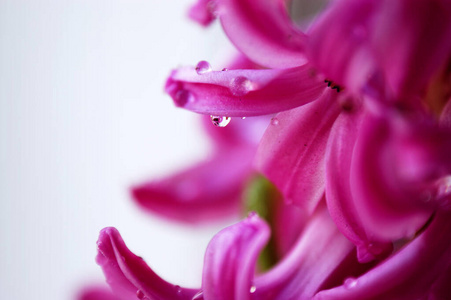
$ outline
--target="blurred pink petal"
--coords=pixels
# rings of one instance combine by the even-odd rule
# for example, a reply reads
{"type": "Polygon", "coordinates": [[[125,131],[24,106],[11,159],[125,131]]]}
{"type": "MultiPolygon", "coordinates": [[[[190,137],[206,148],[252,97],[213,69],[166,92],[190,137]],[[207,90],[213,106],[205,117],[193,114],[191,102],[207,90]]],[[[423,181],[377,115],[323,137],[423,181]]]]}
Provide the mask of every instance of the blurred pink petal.
{"type": "Polygon", "coordinates": [[[153,299],[158,300],[187,299],[191,300],[198,290],[183,288],[179,286],[170,284],[162,279],[146,264],[142,258],[135,255],[127,248],[118,231],[114,228],[109,227],[102,230],[97,243],[98,247],[98,254],[96,258],[97,262],[102,268],[108,283],[116,295],[124,300],[133,299],[153,299]]]}
{"type": "Polygon", "coordinates": [[[239,215],[241,211],[241,198],[246,178],[252,174],[252,159],[256,148],[250,147],[228,149],[215,153],[212,158],[181,172],[162,179],[149,182],[132,188],[133,197],[141,207],[167,218],[188,223],[198,223],[208,221],[214,221],[232,215],[239,215]]]}
{"type": "Polygon", "coordinates": [[[305,63],[304,51],[306,40],[305,34],[295,28],[292,24],[287,8],[287,1],[279,0],[262,0],[258,1],[244,0],[218,0],[216,6],[216,12],[220,20],[224,30],[232,43],[243,53],[253,61],[263,66],[274,68],[287,68],[299,66],[305,63]]]}
{"type": "Polygon", "coordinates": [[[377,86],[379,94],[391,100],[418,100],[410,96],[422,94],[430,79],[443,66],[443,62],[450,58],[451,48],[451,6],[448,0],[415,0],[385,1],[371,0],[365,1],[355,0],[333,1],[329,8],[314,25],[309,33],[309,56],[313,64],[330,79],[355,92],[364,92],[375,78],[380,81],[377,86]]]}
{"type": "Polygon", "coordinates": [[[367,231],[381,239],[393,240],[413,236],[417,230],[421,228],[429,218],[434,210],[441,206],[447,206],[442,201],[440,191],[440,181],[451,173],[451,133],[427,122],[413,122],[388,110],[383,118],[367,114],[363,120],[354,151],[351,169],[351,185],[352,195],[356,199],[355,204],[360,216],[364,220],[367,231]]]}
{"type": "Polygon", "coordinates": [[[447,299],[450,295],[443,293],[449,290],[451,259],[451,245],[448,241],[451,230],[450,215],[437,214],[432,222],[424,232],[413,241],[391,257],[357,279],[350,278],[342,285],[332,289],[323,291],[317,294],[314,299],[329,300],[386,299],[447,299]]]}
{"type": "Polygon", "coordinates": [[[300,207],[308,213],[312,212],[324,194],[324,160],[327,141],[331,127],[340,112],[340,108],[336,101],[338,92],[327,88],[318,100],[310,104],[285,112],[281,113],[274,117],[259,146],[256,161],[257,169],[263,173],[282,193],[287,204],[291,203],[300,207]]]}
{"type": "Polygon", "coordinates": [[[282,111],[299,106],[317,99],[324,90],[325,84],[311,72],[311,68],[307,65],[301,67],[285,69],[245,70],[211,71],[198,74],[195,68],[185,67],[173,71],[166,83],[166,91],[173,99],[176,106],[199,113],[213,115],[233,117],[240,117],[265,115],[282,111]]]}
{"type": "Polygon", "coordinates": [[[363,117],[363,113],[354,110],[351,112],[342,112],[336,121],[332,129],[327,147],[326,156],[326,197],[328,208],[332,218],[339,229],[346,237],[356,245],[358,258],[360,262],[368,262],[379,256],[392,252],[392,242],[384,243],[367,234],[364,227],[365,219],[361,219],[360,213],[355,206],[355,202],[361,199],[355,199],[351,193],[350,178],[350,169],[356,140],[358,136],[363,117]]]}
{"type": "Polygon", "coordinates": [[[216,18],[214,14],[214,0],[198,0],[195,4],[191,6],[188,12],[188,16],[193,20],[203,26],[207,26],[211,24],[214,20],[216,18]]]}
{"type": "Polygon", "coordinates": [[[115,296],[109,288],[105,287],[98,285],[100,286],[96,286],[86,287],[77,295],[76,299],[79,300],[120,300],[119,298],[115,296]]]}

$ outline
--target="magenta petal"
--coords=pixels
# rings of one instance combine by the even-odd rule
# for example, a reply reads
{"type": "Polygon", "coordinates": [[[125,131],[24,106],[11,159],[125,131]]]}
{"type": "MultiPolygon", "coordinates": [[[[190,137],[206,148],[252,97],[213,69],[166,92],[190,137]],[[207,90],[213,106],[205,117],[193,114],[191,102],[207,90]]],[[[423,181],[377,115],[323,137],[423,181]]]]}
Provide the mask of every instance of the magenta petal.
{"type": "Polygon", "coordinates": [[[193,5],[191,7],[188,12],[188,16],[193,20],[197,22],[202,26],[206,26],[210,25],[212,21],[216,18],[213,12],[214,6],[214,1],[212,0],[197,0],[197,2],[193,5]]]}
{"type": "Polygon", "coordinates": [[[99,286],[86,287],[77,295],[76,299],[81,300],[120,300],[119,298],[114,295],[113,294],[109,288],[105,287],[99,285],[99,286]]]}
{"type": "Polygon", "coordinates": [[[114,228],[109,227],[102,230],[97,243],[98,247],[98,254],[96,258],[97,262],[102,268],[108,283],[118,297],[122,299],[144,299],[146,298],[158,300],[187,299],[191,300],[198,290],[182,288],[179,286],[170,284],[162,279],[146,264],[142,258],[135,255],[127,248],[118,231],[114,228]]]}
{"type": "Polygon", "coordinates": [[[310,299],[318,290],[345,258],[350,254],[353,249],[353,245],[340,233],[329,216],[326,209],[321,209],[313,216],[302,234],[291,251],[284,258],[281,262],[268,272],[256,278],[255,283],[256,288],[255,293],[255,299],[275,300],[296,299],[310,299]]]}
{"type": "Polygon", "coordinates": [[[443,67],[444,62],[449,61],[451,50],[451,2],[447,0],[438,0],[434,1],[426,0],[403,0],[401,1],[380,1],[380,7],[374,18],[375,27],[371,28],[372,34],[372,46],[379,64],[383,69],[387,83],[393,92],[395,97],[405,97],[423,91],[434,73],[443,67]]]}
{"type": "Polygon", "coordinates": [[[258,1],[244,0],[217,0],[217,13],[225,32],[234,45],[242,52],[252,60],[264,66],[275,68],[285,68],[299,66],[306,61],[303,54],[306,41],[306,36],[292,25],[286,5],[287,1],[277,0],[262,0],[258,1]]]}
{"type": "Polygon", "coordinates": [[[202,285],[204,298],[209,299],[221,300],[238,299],[242,300],[251,298],[252,287],[256,261],[260,251],[267,242],[269,238],[270,232],[268,225],[255,214],[251,214],[246,220],[226,228],[214,236],[207,248],[205,256],[204,264],[202,285]]]}
{"type": "Polygon", "coordinates": [[[320,96],[324,88],[325,84],[312,73],[309,65],[295,68],[287,69],[243,70],[213,71],[198,74],[194,68],[183,68],[173,71],[166,83],[165,90],[173,99],[176,106],[204,114],[233,117],[254,116],[271,114],[293,108],[315,100],[320,96]]]}
{"type": "Polygon", "coordinates": [[[340,111],[336,100],[337,94],[336,90],[327,89],[319,100],[305,106],[281,113],[275,117],[265,133],[257,151],[256,162],[257,170],[261,171],[282,193],[286,202],[297,205],[311,213],[324,194],[324,160],[326,145],[331,128],[340,111]]]}
{"type": "Polygon", "coordinates": [[[311,63],[317,67],[328,78],[354,92],[360,92],[360,88],[365,84],[369,76],[373,74],[376,69],[375,64],[375,60],[372,54],[368,41],[368,29],[371,25],[373,13],[376,5],[375,1],[346,0],[342,1],[333,1],[328,9],[322,14],[320,19],[313,25],[309,33],[309,45],[308,52],[311,63]]]}
{"type": "MultiPolygon", "coordinates": [[[[420,184],[423,177],[428,175],[431,164],[424,159],[429,155],[429,149],[417,146],[412,143],[398,143],[403,141],[402,133],[397,132],[409,125],[399,122],[392,124],[388,118],[378,117],[367,114],[363,120],[355,148],[351,167],[350,182],[352,194],[354,198],[356,207],[368,233],[382,240],[394,240],[407,237],[412,237],[425,223],[431,215],[434,207],[424,201],[420,184]]],[[[397,116],[393,115],[391,119],[395,120],[397,116]]],[[[445,158],[442,154],[440,159],[445,158]]]]}
{"type": "Polygon", "coordinates": [[[450,279],[449,274],[451,265],[451,245],[449,241],[449,234],[451,227],[450,216],[438,214],[427,229],[417,238],[394,255],[359,278],[348,280],[344,285],[318,293],[314,299],[329,300],[388,299],[399,299],[403,300],[414,299],[447,299],[448,294],[443,298],[433,296],[439,296],[449,288],[449,281],[444,285],[443,280],[450,279]]]}
{"type": "Polygon", "coordinates": [[[358,134],[358,129],[361,125],[363,113],[355,112],[343,112],[337,119],[332,129],[327,147],[326,156],[326,197],[328,208],[332,218],[341,232],[351,241],[357,246],[357,254],[360,262],[367,262],[372,260],[377,256],[383,255],[390,252],[392,248],[391,243],[382,243],[372,236],[367,235],[358,211],[355,206],[350,184],[350,171],[352,158],[355,144],[358,134]]]}
{"type": "Polygon", "coordinates": [[[252,171],[252,159],[255,151],[255,147],[240,147],[221,152],[217,151],[211,159],[164,179],[143,184],[132,189],[133,196],[139,205],[145,209],[159,214],[164,217],[182,222],[195,223],[217,220],[219,218],[239,214],[241,210],[241,196],[245,181],[252,171]]]}
{"type": "Polygon", "coordinates": [[[312,63],[330,79],[355,92],[367,91],[373,83],[371,82],[376,76],[380,82],[377,87],[385,96],[392,97],[397,100],[403,100],[423,92],[434,73],[443,67],[443,62],[448,61],[451,50],[451,6],[449,1],[412,0],[388,1],[371,0],[367,1],[354,0],[335,1],[311,29],[308,50],[309,57],[312,63]]]}

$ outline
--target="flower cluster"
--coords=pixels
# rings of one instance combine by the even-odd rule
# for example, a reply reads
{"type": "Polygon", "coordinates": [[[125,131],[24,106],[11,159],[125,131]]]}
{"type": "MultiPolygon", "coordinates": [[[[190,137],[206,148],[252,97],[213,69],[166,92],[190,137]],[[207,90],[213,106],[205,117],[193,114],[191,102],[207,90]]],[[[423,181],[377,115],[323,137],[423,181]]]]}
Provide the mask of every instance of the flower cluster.
{"type": "Polygon", "coordinates": [[[189,289],[165,282],[139,257],[130,252],[116,229],[107,227],[100,234],[97,260],[116,296],[122,299],[379,299],[451,299],[451,0],[331,0],[304,32],[290,18],[289,0],[199,0],[189,11],[191,18],[206,26],[218,18],[228,38],[242,54],[226,68],[215,72],[205,60],[194,67],[179,68],[171,73],[165,87],[176,106],[205,115],[205,128],[218,147],[208,160],[174,176],[133,188],[133,197],[141,207],[171,219],[191,223],[214,219],[246,209],[251,213],[242,221],[224,229],[214,236],[206,250],[201,288],[189,289]],[[220,168],[222,174],[212,174],[220,168]]]}

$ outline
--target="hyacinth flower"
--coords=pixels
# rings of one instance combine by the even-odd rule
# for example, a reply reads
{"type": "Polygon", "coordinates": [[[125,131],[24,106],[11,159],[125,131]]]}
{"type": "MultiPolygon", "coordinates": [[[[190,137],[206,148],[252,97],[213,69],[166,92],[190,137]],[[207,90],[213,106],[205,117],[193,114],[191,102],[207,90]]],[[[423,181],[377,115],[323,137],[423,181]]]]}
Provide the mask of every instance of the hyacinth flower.
{"type": "MultiPolygon", "coordinates": [[[[271,69],[197,72],[196,68],[185,68],[172,72],[166,88],[176,105],[201,113],[228,116],[252,116],[283,111],[271,121],[257,152],[257,166],[283,194],[286,209],[297,207],[302,209],[303,227],[295,232],[296,239],[283,250],[283,258],[268,272],[255,275],[257,257],[269,237],[269,226],[255,215],[218,233],[206,249],[202,286],[196,289],[186,289],[168,283],[156,275],[141,259],[130,252],[115,229],[108,228],[101,232],[97,259],[114,291],[122,298],[162,299],[446,299],[451,293],[449,283],[451,279],[450,207],[451,139],[449,92],[450,59],[450,5],[449,1],[384,1],[348,1],[334,1],[305,35],[293,27],[282,1],[231,1],[201,2],[213,7],[230,39],[249,58],[271,69]],[[429,31],[429,19],[434,30],[429,31]],[[335,55],[327,54],[336,49],[335,55]]],[[[291,223],[277,222],[288,228],[291,223]]]]}

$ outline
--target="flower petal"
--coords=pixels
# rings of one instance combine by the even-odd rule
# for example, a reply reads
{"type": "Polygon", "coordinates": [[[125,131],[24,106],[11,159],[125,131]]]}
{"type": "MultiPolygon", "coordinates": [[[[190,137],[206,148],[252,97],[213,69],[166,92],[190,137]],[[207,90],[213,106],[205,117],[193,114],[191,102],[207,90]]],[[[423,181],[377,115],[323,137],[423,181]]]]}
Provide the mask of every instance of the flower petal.
{"type": "Polygon", "coordinates": [[[193,20],[203,26],[207,26],[211,24],[214,20],[216,18],[213,12],[214,4],[213,0],[198,0],[195,4],[191,6],[188,12],[188,16],[193,20]]]}
{"type": "Polygon", "coordinates": [[[350,112],[343,112],[337,119],[332,129],[327,146],[326,157],[326,197],[328,208],[332,218],[339,229],[347,238],[357,246],[357,254],[360,262],[368,262],[379,256],[390,253],[392,249],[391,242],[384,244],[370,235],[367,235],[358,211],[355,206],[350,184],[350,171],[352,158],[355,144],[358,134],[358,130],[361,126],[363,117],[363,113],[356,111],[350,112]]]}
{"type": "Polygon", "coordinates": [[[120,299],[113,295],[110,289],[99,285],[99,286],[86,287],[77,295],[76,299],[81,300],[120,300],[120,299]]]}
{"type": "Polygon", "coordinates": [[[198,290],[182,288],[179,286],[173,285],[163,280],[145,263],[143,259],[135,255],[127,248],[118,231],[112,227],[101,230],[99,239],[97,243],[99,252],[96,258],[97,263],[101,266],[108,282],[116,295],[123,299],[145,299],[166,300],[187,299],[191,300],[198,290]]]}
{"type": "Polygon", "coordinates": [[[394,240],[413,236],[425,223],[439,204],[436,200],[434,188],[430,183],[450,173],[449,164],[451,151],[449,137],[425,123],[416,124],[387,111],[381,118],[368,114],[364,118],[355,148],[351,169],[351,185],[353,197],[359,200],[354,202],[368,232],[380,239],[394,240]]]}
{"type": "Polygon", "coordinates": [[[202,282],[203,294],[205,299],[225,300],[232,299],[251,299],[252,286],[256,263],[259,253],[270,237],[269,227],[255,214],[251,214],[246,220],[226,228],[214,236],[207,248],[205,256],[202,282]]]}
{"type": "Polygon", "coordinates": [[[310,299],[333,272],[348,255],[353,250],[353,246],[338,230],[330,218],[326,209],[322,208],[312,217],[305,230],[299,238],[296,244],[287,256],[277,265],[271,270],[255,279],[255,299],[281,300],[288,299],[310,299]]]}
{"type": "Polygon", "coordinates": [[[293,108],[315,100],[320,96],[324,88],[325,84],[312,73],[309,65],[295,68],[287,69],[243,70],[213,71],[198,74],[194,68],[185,67],[172,72],[166,83],[165,90],[174,100],[175,105],[199,113],[213,115],[235,117],[266,115],[293,108]]]}
{"type": "Polygon", "coordinates": [[[234,45],[242,52],[252,60],[266,67],[279,68],[285,68],[299,66],[306,62],[304,55],[304,49],[306,41],[306,35],[294,27],[290,19],[286,5],[288,1],[280,0],[262,0],[258,1],[246,0],[217,0],[217,13],[225,32],[234,45]]]}
{"type": "Polygon", "coordinates": [[[417,238],[394,255],[356,280],[350,279],[347,283],[338,287],[318,293],[314,299],[328,300],[380,299],[447,299],[445,298],[428,298],[429,294],[439,295],[449,287],[449,280],[444,287],[442,280],[449,279],[449,274],[451,259],[451,245],[449,241],[449,234],[451,227],[450,216],[438,214],[424,232],[417,238]]]}
{"type": "Polygon", "coordinates": [[[340,108],[336,101],[338,92],[327,88],[319,100],[305,106],[281,113],[275,117],[265,133],[257,151],[256,162],[257,170],[261,171],[284,195],[286,203],[293,203],[311,213],[314,209],[324,193],[324,158],[327,141],[332,125],[340,112],[340,108]]]}
{"type": "Polygon", "coordinates": [[[439,0],[435,1],[423,0],[380,1],[376,0],[365,1],[353,0],[333,1],[331,6],[311,29],[308,50],[310,60],[315,65],[330,79],[355,92],[368,91],[375,78],[380,81],[377,87],[381,93],[390,99],[411,101],[418,98],[411,96],[421,94],[434,74],[448,61],[451,50],[451,7],[449,1],[439,0]]]}
{"type": "Polygon", "coordinates": [[[133,196],[139,205],[148,211],[155,212],[166,218],[189,223],[196,223],[215,220],[235,214],[239,215],[241,208],[241,196],[246,178],[252,173],[252,160],[255,147],[241,147],[216,152],[211,159],[203,162],[179,173],[163,179],[143,184],[132,189],[133,196]]]}

